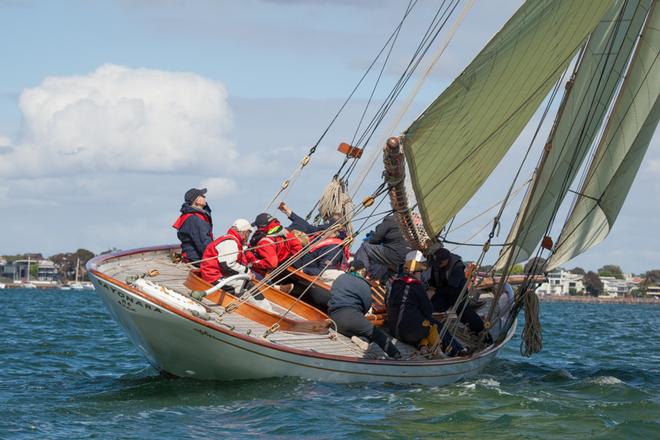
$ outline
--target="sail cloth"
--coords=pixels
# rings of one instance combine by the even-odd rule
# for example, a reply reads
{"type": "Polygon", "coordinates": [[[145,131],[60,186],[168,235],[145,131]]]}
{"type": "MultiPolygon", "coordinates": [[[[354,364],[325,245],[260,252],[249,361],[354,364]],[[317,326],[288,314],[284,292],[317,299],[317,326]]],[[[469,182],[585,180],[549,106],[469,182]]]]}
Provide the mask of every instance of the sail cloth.
{"type": "Polygon", "coordinates": [[[605,15],[589,38],[575,75],[573,84],[564,97],[563,110],[559,113],[547,144],[551,148],[544,164],[535,176],[536,182],[531,184],[528,191],[534,191],[525,197],[506,242],[511,244],[516,236],[515,246],[504,249],[496,267],[500,269],[507,263],[510,251],[514,253],[512,260],[513,264],[526,260],[532,255],[565,197],[596,135],[624,74],[625,69],[652,2],[651,0],[617,0],[605,15]]]}
{"type": "Polygon", "coordinates": [[[437,236],[447,221],[464,206],[495,168],[568,64],[578,48],[611,6],[613,1],[593,0],[530,0],[525,3],[461,74],[404,133],[404,148],[418,205],[427,233],[432,237],[437,236]]]}
{"type": "Polygon", "coordinates": [[[616,220],[658,124],[660,116],[660,65],[658,58],[660,47],[660,10],[654,2],[615,104],[580,191],[569,217],[560,235],[555,252],[549,260],[547,270],[553,269],[590,248],[605,238],[616,220]]]}

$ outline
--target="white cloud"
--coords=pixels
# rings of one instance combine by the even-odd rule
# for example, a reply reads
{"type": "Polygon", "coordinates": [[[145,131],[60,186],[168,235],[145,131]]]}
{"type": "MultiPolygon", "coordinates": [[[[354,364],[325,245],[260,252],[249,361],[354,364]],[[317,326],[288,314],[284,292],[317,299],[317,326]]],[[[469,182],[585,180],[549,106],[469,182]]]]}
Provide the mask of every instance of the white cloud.
{"type": "Polygon", "coordinates": [[[200,187],[207,188],[210,194],[217,198],[223,198],[227,196],[236,192],[237,188],[236,182],[232,179],[215,177],[205,179],[205,180],[201,182],[200,187]]]}
{"type": "MultiPolygon", "coordinates": [[[[5,153],[0,168],[0,176],[50,176],[119,171],[158,172],[218,170],[229,170],[237,155],[233,142],[227,138],[232,126],[232,119],[227,100],[227,93],[223,85],[191,73],[179,73],[145,69],[132,69],[107,63],[88,75],[46,78],[38,87],[24,90],[19,98],[24,126],[21,135],[11,150],[5,153]]],[[[0,144],[9,143],[3,137],[0,144]]]]}

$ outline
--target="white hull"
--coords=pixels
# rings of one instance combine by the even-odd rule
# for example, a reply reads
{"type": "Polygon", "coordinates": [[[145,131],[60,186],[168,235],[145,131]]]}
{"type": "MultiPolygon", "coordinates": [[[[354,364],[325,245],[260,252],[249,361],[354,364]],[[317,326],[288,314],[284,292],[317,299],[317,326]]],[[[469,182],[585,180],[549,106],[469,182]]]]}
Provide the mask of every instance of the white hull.
{"type": "Polygon", "coordinates": [[[182,310],[176,309],[122,283],[90,273],[97,291],[115,319],[122,327],[133,342],[156,369],[178,376],[210,380],[232,380],[283,377],[295,377],[334,382],[382,382],[444,385],[478,374],[495,357],[497,352],[512,336],[514,328],[502,344],[468,358],[453,358],[437,360],[409,361],[380,360],[322,354],[307,350],[294,349],[270,342],[262,338],[237,333],[214,321],[204,321],[182,310]]]}

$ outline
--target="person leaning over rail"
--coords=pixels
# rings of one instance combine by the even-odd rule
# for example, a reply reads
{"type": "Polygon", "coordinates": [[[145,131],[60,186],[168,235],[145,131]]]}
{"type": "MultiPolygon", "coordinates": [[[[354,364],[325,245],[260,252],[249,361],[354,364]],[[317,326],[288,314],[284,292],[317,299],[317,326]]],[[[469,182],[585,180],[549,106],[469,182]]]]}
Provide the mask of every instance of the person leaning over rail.
{"type": "Polygon", "coordinates": [[[192,188],[185,193],[184,202],[180,209],[181,214],[172,226],[177,230],[177,236],[181,243],[182,255],[183,262],[190,262],[199,268],[199,263],[207,246],[213,240],[211,210],[206,201],[206,188],[200,189],[192,188]]]}
{"type": "Polygon", "coordinates": [[[391,358],[400,359],[402,355],[392,342],[392,338],[376,327],[365,316],[372,304],[371,287],[365,278],[366,270],[361,261],[354,261],[348,272],[339,276],[332,285],[330,299],[328,303],[328,313],[332,320],[336,323],[338,332],[348,337],[363,337],[374,342],[391,358]]]}
{"type": "MultiPolygon", "coordinates": [[[[439,342],[439,336],[442,332],[443,324],[432,317],[433,307],[421,280],[422,272],[427,269],[426,260],[419,251],[412,251],[407,254],[404,269],[405,275],[394,280],[391,284],[387,299],[387,324],[391,335],[404,342],[421,348],[427,346],[436,347],[439,342]]],[[[441,345],[444,352],[450,355],[461,355],[467,352],[448,332],[444,332],[441,345]]]]}
{"type": "MultiPolygon", "coordinates": [[[[465,265],[462,261],[460,256],[452,253],[445,248],[440,248],[435,252],[431,266],[424,275],[424,279],[428,280],[429,287],[433,294],[431,301],[436,312],[445,312],[456,304],[456,312],[461,322],[467,325],[471,331],[479,335],[484,329],[484,322],[479,316],[469,305],[467,292],[460,298],[466,284],[465,265]]],[[[490,334],[485,337],[490,340],[490,334]]]]}

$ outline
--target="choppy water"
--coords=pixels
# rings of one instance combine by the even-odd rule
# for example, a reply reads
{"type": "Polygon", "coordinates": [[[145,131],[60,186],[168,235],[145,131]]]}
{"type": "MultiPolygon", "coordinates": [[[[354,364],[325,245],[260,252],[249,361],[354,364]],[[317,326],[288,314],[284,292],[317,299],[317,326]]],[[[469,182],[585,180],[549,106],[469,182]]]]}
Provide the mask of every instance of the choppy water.
{"type": "Polygon", "coordinates": [[[284,379],[229,383],[213,383],[160,377],[138,353],[111,318],[94,292],[6,290],[0,292],[0,438],[125,438],[129,439],[275,437],[334,438],[660,438],[660,305],[541,304],[545,346],[544,352],[529,359],[519,356],[516,338],[480,378],[441,388],[382,384],[335,385],[295,379],[284,379]]]}

